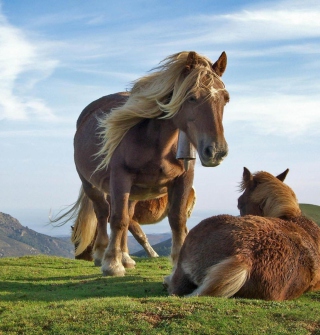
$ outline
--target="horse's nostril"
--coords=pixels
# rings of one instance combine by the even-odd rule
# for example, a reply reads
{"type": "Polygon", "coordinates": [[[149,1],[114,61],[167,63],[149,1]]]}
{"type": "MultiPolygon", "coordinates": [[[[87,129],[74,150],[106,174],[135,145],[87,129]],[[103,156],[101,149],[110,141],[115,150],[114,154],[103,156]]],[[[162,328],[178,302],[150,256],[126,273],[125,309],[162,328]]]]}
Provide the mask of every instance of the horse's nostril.
{"type": "Polygon", "coordinates": [[[206,147],[204,152],[207,157],[213,157],[214,155],[214,150],[213,146],[210,146],[206,147]]]}

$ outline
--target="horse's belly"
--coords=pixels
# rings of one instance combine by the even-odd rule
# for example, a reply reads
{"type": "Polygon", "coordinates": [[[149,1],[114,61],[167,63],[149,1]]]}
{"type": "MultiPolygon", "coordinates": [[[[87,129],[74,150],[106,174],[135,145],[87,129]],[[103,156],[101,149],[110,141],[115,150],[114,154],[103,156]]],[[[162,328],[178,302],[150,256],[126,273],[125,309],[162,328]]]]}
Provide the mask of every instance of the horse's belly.
{"type": "Polygon", "coordinates": [[[145,185],[141,184],[137,184],[132,186],[130,194],[130,200],[144,200],[153,199],[164,196],[168,191],[168,190],[167,186],[149,187],[145,185]]]}

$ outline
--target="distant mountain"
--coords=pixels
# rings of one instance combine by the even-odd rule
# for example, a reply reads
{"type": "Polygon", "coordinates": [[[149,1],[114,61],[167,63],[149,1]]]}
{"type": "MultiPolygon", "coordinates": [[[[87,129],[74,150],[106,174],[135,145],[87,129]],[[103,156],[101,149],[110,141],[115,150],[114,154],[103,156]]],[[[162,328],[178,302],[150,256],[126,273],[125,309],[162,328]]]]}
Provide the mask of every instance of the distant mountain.
{"type": "MultiPolygon", "coordinates": [[[[42,234],[21,225],[18,220],[7,214],[0,212],[0,257],[14,257],[28,255],[45,254],[70,258],[74,258],[74,249],[69,236],[57,238],[42,234]]],[[[171,233],[166,233],[162,234],[148,234],[148,238],[149,242],[157,253],[161,256],[169,256],[171,251],[171,246],[172,242],[171,237],[171,233]]],[[[316,222],[320,227],[320,206],[308,204],[299,204],[303,214],[316,222]]],[[[147,257],[147,255],[138,242],[132,236],[128,236],[128,245],[131,255],[139,257],[147,257]]]]}
{"type": "MultiPolygon", "coordinates": [[[[171,252],[172,240],[171,238],[169,239],[154,245],[152,245],[152,248],[157,252],[159,256],[169,256],[171,252]]],[[[131,254],[132,256],[141,257],[147,257],[145,250],[142,250],[131,254]]]]}
{"type": "MultiPolygon", "coordinates": [[[[0,211],[0,257],[14,257],[28,255],[45,254],[65,257],[70,258],[74,258],[74,248],[70,240],[70,236],[53,237],[43,234],[37,232],[21,225],[19,221],[8,214],[2,213],[0,211]]],[[[160,234],[149,234],[147,235],[150,245],[157,244],[171,237],[171,233],[162,233],[160,234]]],[[[143,250],[141,245],[137,242],[133,236],[128,236],[128,246],[131,254],[143,250]]]]}
{"type": "Polygon", "coordinates": [[[38,233],[33,230],[21,225],[18,220],[7,214],[0,212],[0,257],[14,257],[18,256],[42,254],[60,256],[70,258],[74,257],[73,245],[68,241],[58,238],[51,237],[43,234],[38,233]]]}

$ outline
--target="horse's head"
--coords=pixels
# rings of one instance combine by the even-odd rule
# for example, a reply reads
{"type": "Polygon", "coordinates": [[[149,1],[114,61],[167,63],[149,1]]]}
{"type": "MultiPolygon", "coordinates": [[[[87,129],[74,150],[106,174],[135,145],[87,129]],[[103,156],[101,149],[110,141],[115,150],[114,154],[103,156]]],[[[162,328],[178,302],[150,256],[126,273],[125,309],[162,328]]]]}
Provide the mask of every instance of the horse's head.
{"type": "Polygon", "coordinates": [[[290,187],[283,183],[290,169],[287,169],[282,173],[277,176],[273,176],[267,172],[261,171],[253,174],[244,166],[243,177],[240,187],[243,193],[238,199],[238,207],[241,216],[247,215],[251,215],[275,217],[287,217],[300,215],[301,213],[295,194],[290,187]]]}
{"type": "Polygon", "coordinates": [[[229,100],[229,95],[225,88],[223,83],[220,78],[226,69],[227,57],[224,51],[214,64],[208,62],[208,59],[200,56],[193,52],[189,52],[186,63],[179,80],[176,82],[172,97],[172,100],[178,100],[182,101],[179,111],[174,115],[173,119],[175,124],[178,128],[186,133],[189,140],[197,150],[200,159],[203,166],[210,167],[219,165],[226,156],[228,152],[228,147],[224,137],[224,131],[222,122],[224,106],[229,100]]]}

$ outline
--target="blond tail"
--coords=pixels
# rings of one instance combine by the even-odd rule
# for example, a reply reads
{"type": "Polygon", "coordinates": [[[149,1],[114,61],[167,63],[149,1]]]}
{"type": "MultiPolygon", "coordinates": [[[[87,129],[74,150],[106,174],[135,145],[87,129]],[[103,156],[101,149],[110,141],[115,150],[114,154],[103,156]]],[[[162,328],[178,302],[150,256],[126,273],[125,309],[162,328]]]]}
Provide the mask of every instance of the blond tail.
{"type": "Polygon", "coordinates": [[[60,221],[64,219],[59,225],[60,227],[69,221],[75,219],[75,220],[71,237],[71,241],[76,247],[75,256],[81,254],[94,239],[97,226],[97,221],[94,210],[92,201],[88,198],[83,189],[81,186],[78,198],[76,202],[67,212],[62,215],[50,220],[52,222],[56,222],[60,221]]]}
{"type": "Polygon", "coordinates": [[[208,269],[207,274],[204,279],[202,283],[196,290],[192,292],[189,296],[213,296],[224,297],[228,298],[232,296],[238,292],[248,279],[250,275],[251,266],[246,262],[237,256],[232,256],[213,266],[208,269]]]}

